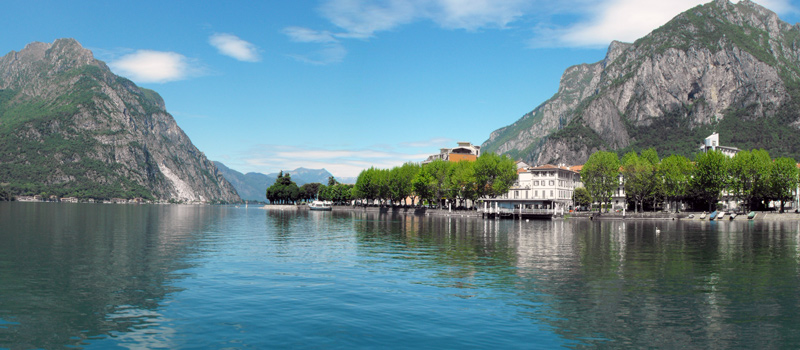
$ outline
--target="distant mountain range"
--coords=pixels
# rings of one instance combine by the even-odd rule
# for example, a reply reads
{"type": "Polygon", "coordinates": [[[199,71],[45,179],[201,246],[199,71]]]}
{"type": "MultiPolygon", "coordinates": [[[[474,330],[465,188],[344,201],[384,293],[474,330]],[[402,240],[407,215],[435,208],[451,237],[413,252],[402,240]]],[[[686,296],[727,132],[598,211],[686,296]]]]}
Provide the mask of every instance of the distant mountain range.
{"type": "Polygon", "coordinates": [[[52,43],[33,42],[18,52],[13,51],[0,58],[0,186],[14,194],[70,196],[85,198],[131,198],[140,197],[163,201],[208,202],[236,202],[241,201],[233,187],[192,143],[165,108],[164,100],[154,91],[141,88],[129,80],[112,73],[104,62],[95,59],[91,51],[84,48],[74,39],[59,39],[52,43]]]}
{"type": "MultiPolygon", "coordinates": [[[[214,161],[215,166],[219,169],[220,173],[233,185],[239,195],[244,200],[266,202],[266,189],[274,183],[280,173],[265,174],[261,173],[251,172],[244,174],[230,168],[218,161],[214,161]]],[[[329,177],[334,176],[325,169],[314,169],[298,168],[290,171],[284,171],[284,174],[290,174],[292,180],[299,186],[308,183],[320,183],[327,186],[329,177]]],[[[341,183],[354,183],[354,179],[349,178],[335,179],[341,183]]]]}
{"type": "Polygon", "coordinates": [[[634,43],[612,42],[604,59],[598,63],[577,65],[567,69],[562,76],[558,92],[513,124],[494,131],[482,146],[482,151],[503,154],[534,164],[556,163],[581,164],[596,150],[613,150],[621,153],[655,147],[661,155],[677,154],[691,156],[705,137],[716,131],[722,144],[743,149],[767,149],[774,157],[787,156],[800,160],[800,25],[791,25],[780,20],[776,14],[748,0],[732,3],[725,0],[718,0],[689,9],[634,43]]]}

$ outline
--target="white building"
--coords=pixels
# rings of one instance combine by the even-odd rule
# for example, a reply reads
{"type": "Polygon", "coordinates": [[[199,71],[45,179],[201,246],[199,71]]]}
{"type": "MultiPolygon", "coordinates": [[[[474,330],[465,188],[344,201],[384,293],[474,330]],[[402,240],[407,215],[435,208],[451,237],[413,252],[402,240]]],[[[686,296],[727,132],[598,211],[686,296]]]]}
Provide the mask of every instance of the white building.
{"type": "Polygon", "coordinates": [[[575,188],[584,186],[580,180],[579,167],[558,166],[548,164],[536,167],[522,167],[518,169],[518,179],[506,194],[497,198],[484,198],[484,210],[502,210],[510,212],[529,212],[559,214],[567,212],[574,207],[573,192],[575,188]]]}
{"type": "Polygon", "coordinates": [[[724,146],[720,145],[719,140],[719,134],[715,132],[706,138],[699,148],[703,152],[707,152],[710,150],[716,150],[729,157],[735,156],[740,150],[736,147],[724,146]]]}

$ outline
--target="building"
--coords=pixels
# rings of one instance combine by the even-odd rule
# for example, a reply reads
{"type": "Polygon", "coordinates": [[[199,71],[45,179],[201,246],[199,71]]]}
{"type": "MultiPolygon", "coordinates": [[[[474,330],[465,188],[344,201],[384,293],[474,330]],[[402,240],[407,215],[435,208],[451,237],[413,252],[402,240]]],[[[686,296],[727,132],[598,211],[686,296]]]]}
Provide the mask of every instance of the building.
{"type": "Polygon", "coordinates": [[[506,194],[497,198],[484,198],[484,212],[500,212],[543,215],[551,216],[565,213],[574,207],[573,192],[576,187],[583,187],[579,172],[580,166],[572,167],[547,164],[541,166],[522,168],[518,168],[518,179],[506,194]]]}
{"type": "Polygon", "coordinates": [[[706,138],[699,148],[703,152],[707,152],[710,150],[716,150],[729,157],[735,156],[740,150],[736,147],[724,146],[720,145],[719,138],[719,134],[715,132],[706,138]]]}
{"type": "Polygon", "coordinates": [[[480,155],[480,146],[473,145],[469,142],[457,142],[457,147],[453,148],[444,148],[440,149],[440,153],[429,156],[422,164],[426,164],[434,161],[435,160],[443,160],[452,162],[456,162],[464,160],[471,161],[475,161],[480,155]]]}

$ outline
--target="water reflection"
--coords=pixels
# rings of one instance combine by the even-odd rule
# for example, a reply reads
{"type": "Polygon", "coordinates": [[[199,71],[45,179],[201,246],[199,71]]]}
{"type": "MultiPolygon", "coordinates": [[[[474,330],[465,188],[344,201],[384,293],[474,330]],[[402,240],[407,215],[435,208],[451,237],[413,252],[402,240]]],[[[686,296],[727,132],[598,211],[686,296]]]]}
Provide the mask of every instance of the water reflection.
{"type": "Polygon", "coordinates": [[[163,322],[158,308],[170,294],[177,291],[172,282],[185,276],[180,271],[193,266],[189,258],[197,248],[197,237],[210,222],[219,222],[224,211],[208,211],[201,207],[185,206],[140,206],[36,203],[0,203],[0,319],[7,323],[0,326],[0,347],[19,348],[55,348],[86,345],[86,339],[98,339],[127,332],[163,322]]]}
{"type": "Polygon", "coordinates": [[[468,291],[452,294],[457,297],[496,297],[495,293],[514,293],[507,301],[535,324],[546,324],[576,347],[638,348],[655,346],[673,348],[728,348],[733,347],[782,348],[800,345],[800,309],[797,298],[800,287],[798,268],[800,226],[796,223],[767,222],[591,221],[576,220],[538,221],[515,221],[395,216],[360,213],[353,216],[357,219],[356,231],[364,254],[386,251],[386,245],[399,245],[403,255],[395,258],[414,259],[410,267],[430,272],[418,282],[445,288],[460,288],[468,291]]]}

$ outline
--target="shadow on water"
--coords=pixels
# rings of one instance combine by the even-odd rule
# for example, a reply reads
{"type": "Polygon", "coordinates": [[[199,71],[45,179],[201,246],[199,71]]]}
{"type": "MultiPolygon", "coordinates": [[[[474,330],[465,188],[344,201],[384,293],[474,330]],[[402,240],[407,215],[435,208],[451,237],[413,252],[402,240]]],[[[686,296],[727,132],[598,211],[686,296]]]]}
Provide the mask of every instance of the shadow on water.
{"type": "Polygon", "coordinates": [[[198,248],[198,237],[209,223],[221,219],[200,206],[175,206],[30,203],[0,203],[0,325],[0,349],[80,347],[88,344],[86,340],[101,339],[162,322],[159,309],[170,295],[179,291],[172,283],[186,276],[181,271],[194,266],[191,257],[198,248]]]}

